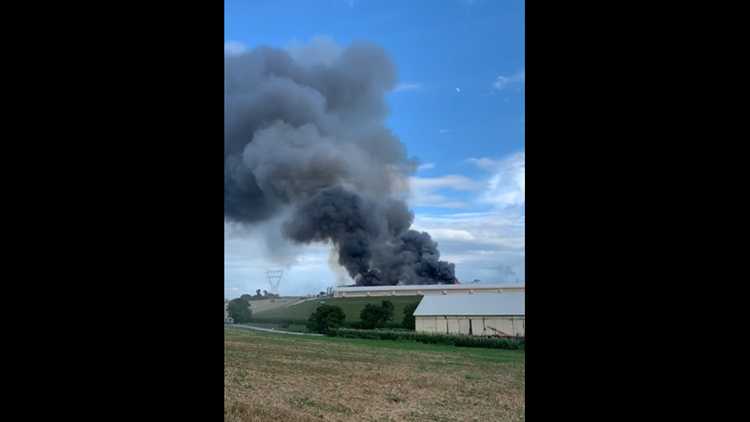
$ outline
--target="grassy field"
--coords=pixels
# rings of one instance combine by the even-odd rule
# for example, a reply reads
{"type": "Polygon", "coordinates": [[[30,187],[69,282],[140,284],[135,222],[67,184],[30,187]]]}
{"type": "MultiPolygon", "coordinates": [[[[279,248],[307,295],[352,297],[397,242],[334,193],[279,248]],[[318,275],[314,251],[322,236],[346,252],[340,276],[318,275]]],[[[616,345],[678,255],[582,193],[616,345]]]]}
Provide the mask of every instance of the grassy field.
{"type": "Polygon", "coordinates": [[[278,308],[264,311],[259,311],[253,310],[253,316],[295,319],[302,319],[307,320],[319,305],[321,300],[326,304],[338,306],[342,308],[346,316],[346,321],[360,321],[359,317],[360,313],[366,304],[371,304],[380,305],[383,300],[390,300],[394,305],[394,313],[393,322],[397,323],[401,323],[403,319],[403,309],[407,304],[420,301],[422,296],[397,296],[393,297],[369,297],[347,298],[324,298],[317,300],[308,301],[300,304],[282,308],[278,308]]]}
{"type": "Polygon", "coordinates": [[[247,323],[245,324],[239,324],[242,325],[264,328],[273,329],[280,331],[301,332],[306,332],[308,331],[305,326],[301,325],[289,325],[289,327],[283,329],[279,328],[279,324],[269,323],[247,323]]]}
{"type": "Polygon", "coordinates": [[[411,343],[294,336],[283,334],[259,333],[225,327],[224,368],[225,422],[255,422],[286,421],[291,422],[332,421],[433,421],[437,422],[500,421],[525,421],[525,353],[516,351],[459,348],[411,343]]]}
{"type": "MultiPolygon", "coordinates": [[[[275,299],[254,300],[249,302],[252,307],[253,313],[268,311],[269,310],[282,307],[286,305],[300,301],[301,299],[292,298],[292,299],[275,299]]],[[[226,308],[227,303],[225,303],[226,308]]]]}

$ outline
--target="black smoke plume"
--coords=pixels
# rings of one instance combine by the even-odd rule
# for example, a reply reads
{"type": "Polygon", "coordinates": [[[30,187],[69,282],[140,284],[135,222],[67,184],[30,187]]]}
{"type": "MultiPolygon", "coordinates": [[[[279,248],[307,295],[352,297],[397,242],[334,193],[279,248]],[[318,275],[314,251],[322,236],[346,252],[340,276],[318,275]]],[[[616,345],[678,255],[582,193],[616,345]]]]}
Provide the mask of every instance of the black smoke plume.
{"type": "Polygon", "coordinates": [[[384,49],[371,43],[356,42],[344,48],[323,37],[308,45],[285,50],[261,46],[247,52],[225,55],[225,219],[248,226],[262,225],[291,208],[292,214],[281,227],[283,237],[298,244],[329,243],[336,249],[339,263],[359,285],[431,284],[453,282],[454,264],[441,261],[437,245],[427,233],[410,230],[414,217],[404,201],[396,197],[406,192],[408,174],[416,169],[418,159],[408,156],[405,146],[383,123],[389,111],[383,95],[395,88],[398,80],[394,64],[384,49]]]}

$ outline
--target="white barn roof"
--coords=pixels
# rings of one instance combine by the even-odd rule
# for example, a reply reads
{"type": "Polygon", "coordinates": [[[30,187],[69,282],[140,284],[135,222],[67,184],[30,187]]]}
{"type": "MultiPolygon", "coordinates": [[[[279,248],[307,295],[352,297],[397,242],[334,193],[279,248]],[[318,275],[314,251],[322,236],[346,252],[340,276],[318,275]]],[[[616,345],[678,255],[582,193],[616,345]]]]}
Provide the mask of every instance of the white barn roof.
{"type": "Polygon", "coordinates": [[[444,295],[432,295],[424,296],[414,313],[415,316],[525,316],[525,293],[509,293],[507,294],[466,294],[444,295]]]}
{"type": "Polygon", "coordinates": [[[334,287],[333,291],[342,292],[372,291],[427,290],[454,290],[477,289],[481,290],[486,289],[494,289],[525,288],[525,284],[521,283],[472,283],[468,284],[452,284],[412,285],[378,286],[337,287],[334,287]]]}

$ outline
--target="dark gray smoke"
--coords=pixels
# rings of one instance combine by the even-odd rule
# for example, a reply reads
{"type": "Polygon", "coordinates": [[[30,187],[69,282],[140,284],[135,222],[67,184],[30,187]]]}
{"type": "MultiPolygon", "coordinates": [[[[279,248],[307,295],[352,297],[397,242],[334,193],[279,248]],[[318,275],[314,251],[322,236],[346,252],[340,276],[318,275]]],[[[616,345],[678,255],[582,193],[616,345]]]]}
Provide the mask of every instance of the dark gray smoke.
{"type": "Polygon", "coordinates": [[[284,238],[299,244],[322,242],[331,244],[336,250],[339,262],[357,283],[363,285],[428,284],[451,282],[454,278],[454,265],[440,260],[437,245],[428,234],[410,230],[414,217],[404,201],[393,197],[406,193],[408,175],[418,164],[416,158],[408,157],[405,146],[383,123],[389,111],[383,95],[394,89],[398,81],[395,68],[386,51],[377,45],[359,41],[343,49],[328,39],[319,39],[311,45],[285,50],[261,46],[245,53],[225,55],[225,216],[228,221],[250,226],[266,223],[291,208],[294,212],[281,227],[284,238]]]}

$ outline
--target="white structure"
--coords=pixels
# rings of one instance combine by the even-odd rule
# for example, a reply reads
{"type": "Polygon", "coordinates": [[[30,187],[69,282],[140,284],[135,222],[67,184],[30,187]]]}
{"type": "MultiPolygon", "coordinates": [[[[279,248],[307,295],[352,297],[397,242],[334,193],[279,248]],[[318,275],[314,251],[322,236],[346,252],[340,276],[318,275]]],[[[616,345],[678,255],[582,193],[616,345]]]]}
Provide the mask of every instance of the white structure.
{"type": "Polygon", "coordinates": [[[228,301],[226,301],[224,302],[225,308],[224,307],[225,314],[224,312],[225,317],[225,321],[224,319],[225,324],[229,324],[233,323],[233,318],[230,317],[228,311],[228,301]]]}
{"type": "Polygon", "coordinates": [[[332,291],[332,297],[358,297],[381,296],[406,296],[429,295],[475,294],[486,293],[525,293],[525,284],[515,283],[501,284],[479,283],[472,283],[470,284],[419,285],[383,286],[334,287],[332,291]]]}
{"type": "Polygon", "coordinates": [[[414,313],[417,332],[434,333],[463,334],[479,336],[489,336],[500,333],[514,336],[525,337],[525,292],[516,294],[448,295],[430,295],[423,298],[414,313]]]}

